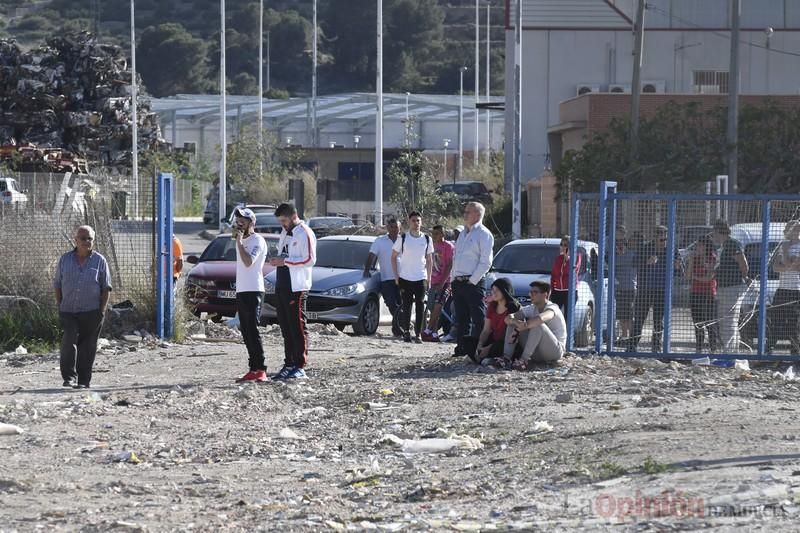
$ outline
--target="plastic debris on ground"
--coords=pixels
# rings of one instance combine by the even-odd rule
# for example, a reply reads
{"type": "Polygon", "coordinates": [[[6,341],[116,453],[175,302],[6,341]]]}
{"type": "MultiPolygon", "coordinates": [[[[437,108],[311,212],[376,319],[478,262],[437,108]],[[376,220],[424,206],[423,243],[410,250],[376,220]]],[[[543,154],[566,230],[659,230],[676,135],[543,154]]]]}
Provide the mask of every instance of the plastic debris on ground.
{"type": "Polygon", "coordinates": [[[0,436],[5,436],[16,435],[24,433],[24,430],[20,427],[12,424],[0,423],[0,436]]]}
{"type": "Polygon", "coordinates": [[[483,444],[479,440],[467,435],[460,435],[452,434],[447,438],[409,439],[404,439],[392,434],[387,434],[379,441],[398,447],[404,453],[416,454],[417,453],[443,453],[454,449],[475,450],[483,448],[483,444]]]}

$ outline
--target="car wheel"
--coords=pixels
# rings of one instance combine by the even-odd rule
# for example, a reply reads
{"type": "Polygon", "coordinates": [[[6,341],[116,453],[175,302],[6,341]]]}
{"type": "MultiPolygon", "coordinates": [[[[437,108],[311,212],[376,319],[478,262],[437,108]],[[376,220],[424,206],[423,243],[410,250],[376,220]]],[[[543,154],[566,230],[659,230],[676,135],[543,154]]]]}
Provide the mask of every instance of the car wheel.
{"type": "Polygon", "coordinates": [[[575,333],[575,346],[577,347],[584,348],[589,346],[593,336],[593,306],[589,305],[580,330],[575,333]]]}
{"type": "Polygon", "coordinates": [[[380,320],[380,305],[377,297],[371,295],[366,302],[363,307],[360,315],[358,321],[353,324],[353,328],[355,335],[359,336],[368,335],[372,335],[377,331],[380,320]]]}
{"type": "Polygon", "coordinates": [[[347,324],[345,323],[335,323],[334,325],[337,330],[341,332],[343,332],[347,326],[347,324]]]}

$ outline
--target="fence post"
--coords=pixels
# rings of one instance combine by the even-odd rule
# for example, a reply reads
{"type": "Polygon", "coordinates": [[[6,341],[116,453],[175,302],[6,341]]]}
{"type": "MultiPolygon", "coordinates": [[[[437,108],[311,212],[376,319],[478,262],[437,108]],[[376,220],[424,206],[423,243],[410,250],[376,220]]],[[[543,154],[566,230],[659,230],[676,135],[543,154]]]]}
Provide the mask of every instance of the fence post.
{"type": "Polygon", "coordinates": [[[667,236],[667,247],[665,258],[668,263],[665,267],[665,290],[663,323],[662,344],[662,351],[668,354],[671,350],[671,321],[673,282],[675,267],[675,233],[677,218],[677,202],[675,198],[670,198],[668,205],[667,236]]]}
{"type": "Polygon", "coordinates": [[[595,313],[593,318],[595,322],[594,328],[595,334],[595,352],[599,354],[602,350],[602,345],[603,339],[602,330],[604,302],[604,288],[606,249],[607,239],[606,233],[607,225],[607,206],[609,195],[609,190],[615,191],[616,186],[616,182],[604,181],[601,184],[599,203],[598,254],[597,264],[595,269],[597,280],[595,284],[595,313]]]}
{"type": "Polygon", "coordinates": [[[769,200],[762,201],[762,234],[761,239],[760,264],[758,330],[758,356],[766,355],[767,309],[768,271],[768,266],[770,254],[769,248],[771,204],[769,200]]]}
{"type": "Polygon", "coordinates": [[[161,338],[171,338],[173,331],[174,301],[172,271],[173,260],[172,253],[173,225],[173,178],[171,174],[159,173],[157,181],[156,215],[156,237],[157,241],[156,264],[156,325],[157,335],[161,338]]]}
{"type": "MultiPolygon", "coordinates": [[[[608,286],[606,294],[608,301],[607,306],[606,336],[607,352],[614,352],[615,322],[615,289],[616,247],[617,205],[616,195],[617,189],[615,184],[611,189],[609,196],[610,200],[610,223],[608,243],[608,274],[607,279],[608,286]]],[[[605,276],[598,272],[598,283],[601,293],[605,288],[605,276]]]]}
{"type": "MultiPolygon", "coordinates": [[[[568,287],[567,320],[567,351],[574,351],[574,314],[576,299],[576,276],[575,269],[570,266],[568,275],[569,289],[568,287]]],[[[577,253],[577,248],[578,232],[580,216],[579,211],[581,202],[579,193],[573,193],[571,218],[570,225],[570,249],[569,253],[574,263],[577,253]]]]}

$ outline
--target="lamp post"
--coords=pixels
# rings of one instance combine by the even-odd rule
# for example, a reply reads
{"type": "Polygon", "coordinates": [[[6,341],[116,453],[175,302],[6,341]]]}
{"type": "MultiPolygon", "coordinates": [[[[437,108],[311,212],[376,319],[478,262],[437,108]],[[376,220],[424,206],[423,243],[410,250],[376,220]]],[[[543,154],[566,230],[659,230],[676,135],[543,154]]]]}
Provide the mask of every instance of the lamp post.
{"type": "Polygon", "coordinates": [[[377,31],[376,84],[376,119],[375,134],[376,138],[375,149],[375,199],[374,197],[375,224],[379,225],[383,225],[383,104],[383,0],[377,0],[377,31]]]}
{"type": "Polygon", "coordinates": [[[410,121],[409,104],[410,92],[405,92],[405,132],[404,145],[406,148],[410,147],[410,121]]]}
{"type": "Polygon", "coordinates": [[[474,123],[475,131],[473,160],[473,166],[477,164],[478,160],[480,147],[479,140],[479,114],[477,104],[480,99],[480,0],[475,0],[475,36],[474,59],[474,85],[475,105],[473,109],[474,115],[474,123]]]}
{"type": "Polygon", "coordinates": [[[311,134],[312,138],[312,146],[316,148],[318,146],[317,131],[317,64],[318,60],[317,56],[318,40],[317,3],[317,0],[313,0],[313,11],[312,22],[313,26],[312,51],[312,102],[311,100],[312,114],[311,118],[312,126],[311,134]]]}
{"type": "Polygon", "coordinates": [[[220,137],[221,155],[219,181],[219,230],[223,230],[222,224],[224,223],[227,215],[226,210],[226,170],[227,157],[226,114],[226,46],[225,35],[226,31],[225,18],[225,0],[220,0],[221,16],[220,51],[220,137]]]}
{"type": "MultiPolygon", "coordinates": [[[[449,144],[452,141],[449,139],[443,139],[444,151],[444,179],[447,179],[447,151],[449,144]]],[[[452,181],[455,182],[455,176],[452,181]]]]}
{"type": "MultiPolygon", "coordinates": [[[[134,218],[138,218],[139,214],[139,186],[138,163],[138,119],[137,115],[138,89],[136,65],[135,16],[134,0],[131,0],[130,4],[131,34],[131,85],[132,111],[131,115],[132,123],[132,175],[131,173],[133,193],[132,196],[133,202],[132,209],[134,218]]],[[[176,120],[173,120],[172,126],[174,139],[175,133],[176,120]]],[[[173,144],[173,150],[176,148],[173,144]]],[[[94,37],[97,38],[96,32],[94,37]]]]}
{"type": "Polygon", "coordinates": [[[460,81],[458,127],[458,148],[459,152],[457,164],[457,176],[460,181],[463,177],[463,151],[464,147],[463,138],[463,108],[464,104],[463,95],[464,89],[463,87],[464,73],[468,68],[464,66],[459,69],[460,81]]]}
{"type": "Polygon", "coordinates": [[[266,89],[268,93],[271,89],[270,62],[270,42],[271,32],[268,30],[266,33],[266,89]]]}
{"type": "Polygon", "coordinates": [[[259,7],[259,42],[258,51],[259,55],[258,90],[258,134],[259,166],[259,178],[263,178],[263,104],[264,84],[263,73],[264,69],[263,46],[264,35],[263,30],[263,0],[260,0],[259,7]]]}
{"type": "Polygon", "coordinates": [[[353,140],[354,148],[357,150],[361,139],[360,135],[355,135],[353,136],[353,140]]]}
{"type": "MultiPolygon", "coordinates": [[[[486,0],[486,57],[485,74],[486,78],[485,87],[485,102],[490,102],[491,82],[490,55],[491,55],[491,0],[486,0]]],[[[491,140],[491,111],[487,106],[486,111],[486,135],[485,139],[486,145],[486,161],[490,162],[491,140]]]]}

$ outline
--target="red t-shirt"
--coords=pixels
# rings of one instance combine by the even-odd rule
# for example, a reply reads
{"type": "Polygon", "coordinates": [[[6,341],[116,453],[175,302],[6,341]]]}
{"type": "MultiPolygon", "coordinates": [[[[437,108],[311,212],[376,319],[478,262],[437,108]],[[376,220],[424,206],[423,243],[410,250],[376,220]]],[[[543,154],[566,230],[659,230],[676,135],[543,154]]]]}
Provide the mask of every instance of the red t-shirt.
{"type": "MultiPolygon", "coordinates": [[[[552,290],[565,291],[569,289],[569,265],[570,261],[566,261],[564,255],[560,255],[555,258],[551,273],[551,286],[552,290]]],[[[575,265],[575,275],[576,287],[578,280],[578,273],[580,272],[581,260],[581,256],[579,253],[575,265]]]]}
{"type": "Polygon", "coordinates": [[[506,327],[505,320],[509,313],[507,309],[504,313],[497,313],[497,305],[494,301],[488,305],[487,310],[486,319],[490,321],[492,334],[491,335],[491,341],[494,342],[500,341],[505,339],[506,327]]]}
{"type": "MultiPolygon", "coordinates": [[[[705,258],[694,258],[692,276],[705,277],[709,274],[714,274],[714,267],[716,260],[715,255],[710,254],[705,258]]],[[[706,281],[702,281],[697,279],[692,279],[691,289],[691,293],[698,294],[703,294],[712,296],[716,296],[717,292],[717,282],[716,277],[712,276],[710,280],[706,281]]]]}

